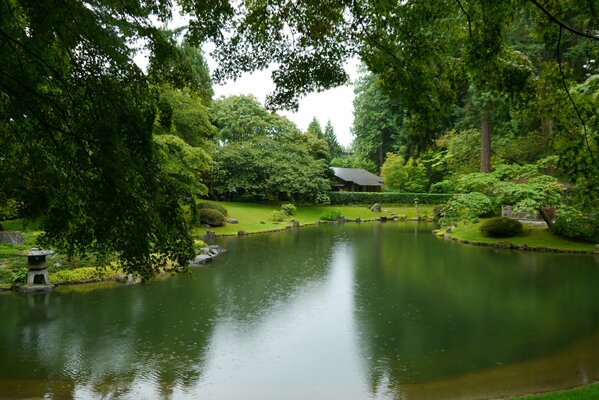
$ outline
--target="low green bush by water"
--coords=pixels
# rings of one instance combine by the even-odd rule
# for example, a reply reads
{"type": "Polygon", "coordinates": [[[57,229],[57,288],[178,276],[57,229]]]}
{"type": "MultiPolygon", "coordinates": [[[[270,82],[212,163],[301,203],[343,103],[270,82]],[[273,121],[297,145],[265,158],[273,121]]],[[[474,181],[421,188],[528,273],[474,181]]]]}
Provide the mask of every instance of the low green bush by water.
{"type": "Polygon", "coordinates": [[[200,224],[206,224],[212,227],[224,226],[226,221],[225,216],[221,212],[216,209],[210,208],[200,208],[199,212],[200,220],[200,224]]]}
{"type": "Polygon", "coordinates": [[[325,221],[336,221],[340,220],[343,216],[340,210],[330,210],[320,216],[319,219],[325,221]]]}
{"type": "Polygon", "coordinates": [[[523,227],[522,223],[517,220],[511,218],[503,217],[495,217],[497,218],[492,218],[482,223],[479,229],[484,235],[488,237],[499,238],[504,238],[516,236],[523,232],[523,227]]]}
{"type": "Polygon", "coordinates": [[[212,203],[202,202],[204,203],[200,203],[197,205],[198,209],[211,209],[219,211],[222,215],[226,217],[228,214],[228,210],[224,207],[218,204],[212,203]]]}
{"type": "Polygon", "coordinates": [[[99,279],[104,279],[109,277],[118,276],[119,272],[111,268],[82,267],[84,268],[70,269],[64,269],[50,274],[50,278],[51,282],[69,283],[73,282],[94,280],[99,279]]]}
{"type": "Polygon", "coordinates": [[[552,232],[557,235],[566,238],[576,240],[580,240],[592,243],[599,243],[599,219],[587,216],[575,209],[571,207],[564,206],[557,211],[556,220],[552,228],[552,232]]]}

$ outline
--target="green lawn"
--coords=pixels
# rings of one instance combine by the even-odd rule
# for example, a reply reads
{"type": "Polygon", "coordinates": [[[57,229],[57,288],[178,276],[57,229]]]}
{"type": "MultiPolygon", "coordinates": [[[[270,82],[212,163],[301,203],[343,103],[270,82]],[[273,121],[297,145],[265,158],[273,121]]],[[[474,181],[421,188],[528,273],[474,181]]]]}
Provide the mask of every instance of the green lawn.
{"type": "Polygon", "coordinates": [[[513,399],[524,400],[572,400],[595,399],[599,399],[599,384],[594,384],[570,390],[550,393],[548,394],[537,395],[520,397],[513,399]]]}
{"type": "Polygon", "coordinates": [[[540,226],[524,225],[524,233],[518,236],[509,238],[491,238],[483,236],[479,229],[480,225],[485,220],[481,220],[479,223],[459,226],[451,232],[451,236],[457,239],[486,243],[505,242],[510,242],[515,246],[525,245],[531,248],[547,248],[571,251],[593,251],[595,246],[594,244],[568,240],[555,235],[551,234],[545,225],[540,226]]]}
{"type": "MultiPolygon", "coordinates": [[[[237,218],[240,224],[227,224],[223,227],[209,228],[221,235],[235,235],[240,230],[251,233],[282,229],[289,225],[291,218],[298,220],[302,224],[312,224],[319,220],[320,216],[331,210],[339,210],[345,218],[352,219],[359,218],[363,220],[373,219],[382,216],[390,216],[387,212],[376,213],[363,206],[299,206],[292,216],[285,221],[277,224],[272,221],[273,211],[281,209],[279,205],[268,205],[234,202],[212,202],[224,206],[228,211],[228,218],[237,218]]],[[[383,210],[388,210],[398,215],[405,215],[409,218],[416,218],[417,214],[414,206],[403,207],[399,206],[383,206],[383,210]]],[[[434,206],[420,206],[418,215],[431,217],[434,206]]],[[[204,234],[207,229],[198,227],[194,229],[194,235],[204,234]]]]}

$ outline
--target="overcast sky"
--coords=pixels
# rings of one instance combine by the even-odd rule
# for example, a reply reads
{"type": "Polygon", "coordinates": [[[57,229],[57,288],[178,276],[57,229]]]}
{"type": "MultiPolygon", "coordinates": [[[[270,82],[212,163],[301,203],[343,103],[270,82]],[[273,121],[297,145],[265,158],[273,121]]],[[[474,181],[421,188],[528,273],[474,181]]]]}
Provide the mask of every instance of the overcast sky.
{"type": "MultiPolygon", "coordinates": [[[[343,86],[322,92],[309,94],[300,100],[298,112],[279,111],[278,113],[285,116],[295,123],[301,131],[305,131],[312,118],[316,117],[320,122],[323,128],[329,119],[333,124],[339,143],[345,146],[350,146],[352,139],[350,129],[353,122],[353,101],[354,97],[353,86],[343,86]]],[[[246,74],[236,81],[222,85],[214,85],[215,97],[243,94],[252,94],[264,104],[266,96],[275,89],[269,71],[259,71],[251,74],[246,74]]],[[[357,77],[357,60],[352,60],[346,65],[346,69],[353,83],[357,77]]],[[[214,61],[208,60],[209,66],[212,72],[215,67],[214,61]]]]}
{"type": "MultiPolygon", "coordinates": [[[[354,97],[353,86],[343,86],[322,92],[309,94],[300,100],[298,112],[279,111],[279,114],[284,115],[296,124],[300,130],[305,131],[313,117],[317,117],[323,129],[329,119],[333,123],[334,130],[340,144],[349,147],[352,141],[352,136],[350,130],[353,123],[353,101],[354,97]]],[[[251,74],[245,74],[236,81],[228,82],[224,85],[214,85],[215,97],[244,94],[253,94],[264,106],[266,95],[274,91],[274,84],[268,71],[258,71],[251,74]]],[[[175,29],[188,24],[188,17],[182,17],[175,7],[172,20],[168,22],[166,28],[175,29]]],[[[358,59],[352,59],[346,65],[346,71],[353,83],[357,78],[358,59]]],[[[148,63],[147,51],[140,51],[135,58],[135,62],[145,71],[148,63]]],[[[204,51],[211,73],[216,67],[215,62],[209,57],[210,45],[204,46],[204,51]]],[[[159,25],[157,19],[154,24],[159,25]]]]}

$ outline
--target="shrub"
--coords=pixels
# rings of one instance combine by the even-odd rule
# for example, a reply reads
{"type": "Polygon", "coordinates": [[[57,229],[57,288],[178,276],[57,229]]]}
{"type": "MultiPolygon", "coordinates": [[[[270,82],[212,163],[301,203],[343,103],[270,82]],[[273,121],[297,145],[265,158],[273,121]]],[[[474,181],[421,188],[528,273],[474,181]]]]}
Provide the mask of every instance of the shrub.
{"type": "Polygon", "coordinates": [[[340,210],[330,210],[320,216],[319,219],[325,221],[337,221],[343,218],[342,214],[340,210]]]}
{"type": "Polygon", "coordinates": [[[327,205],[331,204],[331,199],[329,195],[324,193],[318,193],[315,199],[315,203],[318,204],[327,205]]]}
{"type": "Polygon", "coordinates": [[[420,161],[410,158],[406,160],[400,155],[393,153],[388,153],[385,161],[381,169],[381,175],[384,180],[385,187],[390,189],[411,192],[423,191],[428,181],[425,168],[420,161]]]}
{"type": "Polygon", "coordinates": [[[491,213],[493,210],[493,204],[489,197],[479,192],[475,192],[471,193],[454,195],[440,211],[439,225],[446,227],[453,225],[461,221],[468,223],[473,223],[477,221],[478,217],[491,213]]]}
{"type": "Polygon", "coordinates": [[[21,284],[25,284],[26,282],[28,272],[28,268],[19,268],[12,273],[11,280],[13,284],[17,285],[21,284]]]}
{"type": "Polygon", "coordinates": [[[556,212],[556,219],[552,229],[552,233],[565,238],[584,241],[594,243],[599,243],[599,219],[589,217],[572,207],[563,206],[556,212]]]}
{"type": "Polygon", "coordinates": [[[211,203],[199,203],[197,207],[200,209],[211,209],[219,211],[222,215],[226,217],[228,213],[227,209],[220,205],[211,203]]]}
{"type": "Polygon", "coordinates": [[[454,193],[455,191],[455,185],[452,181],[446,180],[442,180],[444,181],[437,182],[431,185],[430,190],[431,193],[441,194],[444,193],[454,193]]]}
{"type": "Polygon", "coordinates": [[[215,209],[209,208],[200,208],[199,213],[201,223],[209,225],[213,227],[225,226],[225,216],[219,211],[215,209]]]}
{"type": "Polygon", "coordinates": [[[281,205],[281,211],[287,215],[287,216],[291,216],[295,212],[296,208],[297,207],[292,204],[285,204],[281,205]]]}
{"type": "Polygon", "coordinates": [[[418,198],[419,204],[444,204],[453,196],[449,194],[415,193],[383,192],[329,192],[330,204],[352,204],[367,205],[376,203],[383,204],[414,204],[414,200],[418,198]]]}
{"type": "Polygon", "coordinates": [[[10,200],[9,200],[4,203],[0,203],[0,220],[5,220],[14,219],[18,217],[18,210],[19,212],[17,200],[12,199],[10,200]]]}
{"type": "Polygon", "coordinates": [[[523,232],[523,225],[517,220],[511,218],[503,217],[495,217],[497,218],[492,218],[486,221],[481,225],[480,230],[486,237],[503,238],[510,237],[518,235],[523,232]]]}
{"type": "Polygon", "coordinates": [[[277,210],[273,211],[273,216],[272,218],[274,222],[281,222],[285,220],[288,216],[285,212],[277,210]]]}
{"type": "Polygon", "coordinates": [[[51,281],[58,282],[70,282],[87,281],[106,278],[116,276],[120,274],[117,270],[108,268],[82,267],[84,268],[69,269],[65,269],[57,271],[51,274],[51,281]]]}

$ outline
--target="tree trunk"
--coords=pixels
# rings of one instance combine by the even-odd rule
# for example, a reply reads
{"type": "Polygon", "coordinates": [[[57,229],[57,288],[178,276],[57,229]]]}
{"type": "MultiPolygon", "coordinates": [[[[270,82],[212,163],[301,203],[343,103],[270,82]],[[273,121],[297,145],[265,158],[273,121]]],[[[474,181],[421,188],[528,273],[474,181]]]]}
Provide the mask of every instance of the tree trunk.
{"type": "MultiPolygon", "coordinates": [[[[541,117],[541,127],[542,139],[543,155],[547,156],[547,150],[546,145],[552,135],[553,122],[551,118],[545,117],[541,117]]],[[[552,175],[554,171],[552,167],[548,167],[543,170],[547,174],[552,175]]]]}
{"type": "Polygon", "coordinates": [[[491,170],[491,114],[489,105],[485,105],[481,115],[481,172],[485,173],[489,173],[491,170]]]}
{"type": "Polygon", "coordinates": [[[553,226],[553,222],[546,213],[544,209],[541,207],[540,207],[537,209],[540,215],[547,225],[549,229],[550,230],[551,230],[553,226]]]}
{"type": "Polygon", "coordinates": [[[383,145],[383,137],[382,132],[379,136],[379,138],[380,144],[378,149],[379,163],[379,171],[380,171],[384,162],[383,145]]]}
{"type": "Polygon", "coordinates": [[[541,117],[541,124],[542,140],[543,152],[545,156],[547,154],[546,145],[549,139],[552,134],[552,119],[550,118],[545,117],[541,117]]]}

